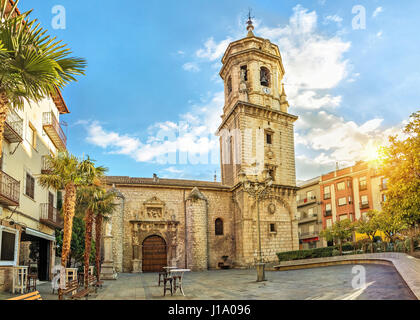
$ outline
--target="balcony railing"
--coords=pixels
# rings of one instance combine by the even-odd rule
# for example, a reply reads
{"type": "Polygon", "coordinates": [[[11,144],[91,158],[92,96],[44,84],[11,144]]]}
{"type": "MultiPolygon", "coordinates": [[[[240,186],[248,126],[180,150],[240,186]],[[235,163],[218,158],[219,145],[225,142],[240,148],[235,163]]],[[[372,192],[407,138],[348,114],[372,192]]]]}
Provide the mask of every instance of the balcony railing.
{"type": "Polygon", "coordinates": [[[308,197],[304,199],[301,199],[297,201],[297,205],[300,206],[316,202],[316,196],[310,196],[312,197],[308,197]]]}
{"type": "Polygon", "coordinates": [[[319,232],[318,230],[314,230],[314,231],[303,232],[299,232],[299,237],[300,239],[311,238],[319,236],[319,232]]]}
{"type": "Polygon", "coordinates": [[[21,142],[23,139],[23,119],[22,119],[13,111],[11,111],[7,116],[5,123],[4,130],[4,138],[10,143],[14,143],[21,142]]]}
{"type": "Polygon", "coordinates": [[[0,171],[0,203],[9,206],[18,206],[19,204],[20,186],[20,182],[11,177],[2,171],[0,171]]]}
{"type": "Polygon", "coordinates": [[[379,187],[380,185],[380,190],[383,191],[383,190],[387,190],[387,184],[386,183],[384,184],[380,184],[379,187]]]}
{"type": "Polygon", "coordinates": [[[332,211],[331,210],[327,210],[324,212],[324,216],[327,217],[332,216],[332,211]]]}
{"type": "Polygon", "coordinates": [[[369,208],[369,203],[360,203],[360,209],[364,209],[369,208]]]}
{"type": "Polygon", "coordinates": [[[57,148],[58,150],[62,151],[66,150],[66,146],[67,138],[62,129],[53,112],[44,112],[43,115],[43,128],[51,140],[57,148]]]}
{"type": "Polygon", "coordinates": [[[316,215],[318,214],[305,214],[301,216],[300,216],[298,220],[301,222],[305,221],[305,222],[307,221],[316,220],[318,216],[316,215]]]}
{"type": "Polygon", "coordinates": [[[40,222],[50,227],[55,228],[63,228],[63,220],[58,211],[55,207],[48,203],[42,203],[44,204],[40,204],[40,222]]]}
{"type": "Polygon", "coordinates": [[[48,174],[51,170],[50,165],[49,167],[48,156],[42,156],[41,171],[42,174],[48,174]]]}
{"type": "Polygon", "coordinates": [[[331,197],[331,193],[325,193],[324,196],[324,200],[330,199],[331,197]]]}

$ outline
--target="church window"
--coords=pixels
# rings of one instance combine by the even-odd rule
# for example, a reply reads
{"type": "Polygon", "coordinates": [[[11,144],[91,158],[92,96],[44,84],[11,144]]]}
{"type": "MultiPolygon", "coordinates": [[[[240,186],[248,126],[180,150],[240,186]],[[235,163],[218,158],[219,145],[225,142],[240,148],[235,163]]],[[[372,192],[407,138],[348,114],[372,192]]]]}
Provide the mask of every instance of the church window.
{"type": "Polygon", "coordinates": [[[271,223],[270,226],[270,232],[272,233],[276,233],[276,225],[273,223],[271,223]]]}
{"type": "Polygon", "coordinates": [[[228,93],[229,95],[232,91],[232,80],[230,76],[227,81],[227,87],[228,93]]]}
{"type": "Polygon", "coordinates": [[[260,70],[260,84],[263,86],[269,87],[270,85],[270,74],[269,70],[265,67],[261,67],[260,70]]]}
{"type": "Polygon", "coordinates": [[[248,80],[247,76],[248,76],[247,66],[245,65],[244,65],[240,67],[241,80],[246,81],[248,80]]]}
{"type": "Polygon", "coordinates": [[[218,217],[215,221],[215,235],[223,235],[223,220],[219,218],[218,217]]]}
{"type": "Polygon", "coordinates": [[[266,143],[268,144],[272,144],[272,134],[266,134],[266,143]]]}

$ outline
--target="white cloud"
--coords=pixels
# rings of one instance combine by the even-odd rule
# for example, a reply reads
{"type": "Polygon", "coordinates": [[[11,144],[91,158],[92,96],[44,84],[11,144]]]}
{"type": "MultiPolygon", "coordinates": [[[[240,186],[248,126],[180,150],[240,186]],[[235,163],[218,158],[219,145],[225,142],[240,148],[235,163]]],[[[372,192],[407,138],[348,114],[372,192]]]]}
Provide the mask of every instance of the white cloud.
{"type": "Polygon", "coordinates": [[[375,35],[379,38],[382,38],[383,34],[383,33],[382,29],[381,31],[380,31],[375,35]]]}
{"type": "Polygon", "coordinates": [[[380,5],[380,7],[377,7],[373,13],[372,16],[374,18],[378,16],[378,13],[379,15],[382,11],[383,13],[383,9],[380,5]]]}
{"type": "Polygon", "coordinates": [[[184,64],[183,67],[184,70],[194,72],[199,72],[200,70],[200,69],[196,63],[192,62],[188,62],[184,64]]]}
{"type": "Polygon", "coordinates": [[[204,104],[196,104],[192,106],[191,111],[180,115],[178,123],[170,121],[159,122],[152,125],[148,128],[148,135],[143,141],[138,137],[131,136],[127,134],[121,134],[104,128],[101,124],[96,121],[84,123],[88,134],[86,139],[88,142],[101,148],[112,154],[119,154],[128,156],[139,162],[177,163],[176,156],[177,152],[188,153],[188,161],[205,164],[214,162],[218,163],[219,144],[218,139],[214,134],[220,122],[220,115],[222,111],[224,94],[223,92],[218,92],[210,97],[204,104]]]}
{"type": "Polygon", "coordinates": [[[337,15],[329,15],[324,18],[324,24],[329,24],[327,23],[333,22],[338,23],[336,24],[341,25],[341,23],[343,20],[343,18],[337,15]]]}
{"type": "Polygon", "coordinates": [[[221,58],[229,44],[233,41],[232,38],[228,37],[228,38],[218,43],[215,42],[213,37],[210,37],[204,44],[204,48],[202,48],[196,51],[196,56],[200,58],[207,59],[211,61],[214,61],[221,58]]]}

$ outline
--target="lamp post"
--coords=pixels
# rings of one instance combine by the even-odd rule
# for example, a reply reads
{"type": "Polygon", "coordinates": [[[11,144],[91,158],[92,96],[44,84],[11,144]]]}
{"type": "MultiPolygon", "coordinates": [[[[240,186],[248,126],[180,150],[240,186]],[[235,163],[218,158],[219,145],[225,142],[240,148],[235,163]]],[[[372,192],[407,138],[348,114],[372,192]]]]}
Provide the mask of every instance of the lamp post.
{"type": "Polygon", "coordinates": [[[262,259],[261,240],[260,216],[259,205],[259,201],[266,195],[270,192],[270,188],[273,182],[273,180],[269,173],[268,169],[263,169],[263,181],[258,181],[257,176],[255,180],[250,180],[242,170],[239,174],[239,178],[244,190],[255,200],[257,211],[257,220],[258,242],[258,256],[256,265],[257,275],[257,282],[265,281],[265,265],[262,259]]]}

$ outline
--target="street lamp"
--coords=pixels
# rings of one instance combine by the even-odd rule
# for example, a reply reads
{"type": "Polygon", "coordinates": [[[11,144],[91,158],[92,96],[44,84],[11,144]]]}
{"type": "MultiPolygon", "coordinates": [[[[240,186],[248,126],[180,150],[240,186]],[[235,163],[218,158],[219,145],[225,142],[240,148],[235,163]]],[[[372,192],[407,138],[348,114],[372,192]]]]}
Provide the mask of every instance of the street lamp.
{"type": "Polygon", "coordinates": [[[260,216],[259,207],[259,200],[261,199],[270,192],[270,188],[273,182],[273,180],[268,170],[264,168],[263,173],[263,181],[258,181],[257,176],[254,181],[248,179],[247,175],[242,171],[239,174],[239,179],[242,184],[243,188],[255,201],[256,206],[257,210],[257,219],[258,241],[258,256],[256,265],[257,275],[257,282],[265,281],[265,265],[262,259],[261,240],[260,216]]]}

